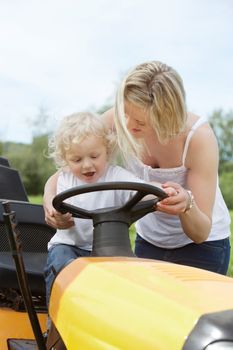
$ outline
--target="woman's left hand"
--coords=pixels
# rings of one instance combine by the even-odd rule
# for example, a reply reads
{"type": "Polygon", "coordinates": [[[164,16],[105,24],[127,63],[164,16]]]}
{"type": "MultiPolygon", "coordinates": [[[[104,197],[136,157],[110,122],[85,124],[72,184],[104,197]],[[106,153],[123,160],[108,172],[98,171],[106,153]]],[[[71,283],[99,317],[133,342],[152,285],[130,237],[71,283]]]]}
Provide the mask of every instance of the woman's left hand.
{"type": "Polygon", "coordinates": [[[162,200],[157,203],[157,210],[165,213],[175,215],[179,215],[185,212],[186,209],[189,201],[189,194],[188,194],[186,189],[185,189],[179,184],[172,182],[167,182],[161,185],[163,189],[168,195],[168,197],[162,200]]]}

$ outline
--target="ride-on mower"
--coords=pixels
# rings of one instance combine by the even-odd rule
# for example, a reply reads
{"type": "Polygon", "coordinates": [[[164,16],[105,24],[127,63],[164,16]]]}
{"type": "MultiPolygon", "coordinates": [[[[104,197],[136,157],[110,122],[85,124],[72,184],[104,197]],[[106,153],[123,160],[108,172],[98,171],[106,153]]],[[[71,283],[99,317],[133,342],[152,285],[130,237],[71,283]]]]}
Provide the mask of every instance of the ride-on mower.
{"type": "MultiPolygon", "coordinates": [[[[166,196],[162,190],[146,184],[122,182],[86,185],[71,189],[56,196],[53,203],[55,208],[62,212],[71,212],[74,217],[93,220],[93,250],[90,257],[76,259],[60,271],[53,283],[49,309],[50,318],[66,349],[71,350],[207,350],[222,350],[233,349],[233,278],[191,267],[159,261],[136,258],[131,249],[129,234],[130,225],[143,216],[154,211],[156,202],[166,196]],[[94,191],[108,191],[124,190],[135,190],[134,196],[121,207],[102,208],[90,211],[69,204],[64,201],[70,197],[94,191]],[[148,194],[156,196],[155,200],[139,201],[148,194]]],[[[11,210],[11,202],[4,203],[4,217],[7,234],[13,239],[12,248],[18,274],[19,287],[9,288],[8,293],[17,289],[15,305],[21,293],[24,297],[25,308],[14,310],[11,303],[2,305],[0,311],[0,350],[44,349],[45,342],[42,334],[45,330],[46,313],[36,306],[44,299],[44,286],[40,287],[41,279],[37,279],[36,268],[30,270],[28,262],[25,271],[29,278],[24,276],[24,254],[20,250],[16,219],[18,213],[11,210]],[[24,288],[26,283],[30,288],[24,288]],[[35,298],[35,288],[38,292],[35,298]]],[[[59,349],[55,343],[50,349],[59,349]]]]}

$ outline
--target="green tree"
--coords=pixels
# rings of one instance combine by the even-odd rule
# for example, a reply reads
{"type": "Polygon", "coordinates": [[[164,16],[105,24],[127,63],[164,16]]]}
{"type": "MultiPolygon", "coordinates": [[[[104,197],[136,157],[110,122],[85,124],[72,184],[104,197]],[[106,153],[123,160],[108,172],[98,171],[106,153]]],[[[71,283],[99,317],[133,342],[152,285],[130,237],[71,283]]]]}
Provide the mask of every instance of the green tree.
{"type": "Polygon", "coordinates": [[[40,106],[38,112],[35,116],[31,118],[30,123],[32,127],[33,135],[33,139],[27,154],[27,157],[24,161],[24,166],[22,171],[23,175],[23,178],[27,192],[30,194],[34,195],[43,193],[44,184],[50,175],[55,171],[55,167],[52,161],[46,157],[48,144],[48,138],[50,134],[50,123],[51,119],[48,110],[44,106],[40,106]]]}
{"type": "Polygon", "coordinates": [[[32,127],[34,136],[31,144],[25,144],[9,142],[4,143],[4,156],[8,158],[12,167],[16,168],[19,172],[25,186],[26,190],[29,195],[35,195],[43,193],[44,184],[49,176],[55,171],[55,167],[52,161],[46,157],[47,149],[48,145],[49,129],[50,116],[46,109],[41,106],[37,115],[31,119],[30,124],[32,127]]]}
{"type": "Polygon", "coordinates": [[[31,126],[33,135],[36,136],[45,135],[50,133],[51,129],[51,120],[50,115],[48,109],[44,106],[40,105],[38,109],[38,113],[34,116],[30,118],[29,119],[28,121],[31,126]]]}
{"type": "Polygon", "coordinates": [[[219,181],[221,190],[226,203],[228,208],[231,209],[233,208],[233,193],[232,189],[233,177],[233,111],[225,112],[221,109],[214,111],[210,117],[209,121],[214,131],[218,141],[219,149],[219,167],[220,177],[219,181]]]}
{"type": "Polygon", "coordinates": [[[51,174],[55,172],[55,167],[52,161],[46,157],[47,151],[48,139],[48,135],[42,135],[38,136],[35,136],[31,145],[26,159],[24,163],[23,176],[26,189],[28,193],[34,195],[43,193],[44,185],[46,181],[51,174]]]}
{"type": "Polygon", "coordinates": [[[233,162],[227,162],[226,164],[225,162],[222,168],[222,171],[220,175],[220,187],[224,198],[228,208],[231,209],[233,209],[233,190],[232,192],[233,184],[233,162]]]}
{"type": "Polygon", "coordinates": [[[223,168],[223,164],[230,161],[233,161],[233,111],[225,112],[221,109],[217,110],[215,110],[212,114],[209,119],[211,125],[214,131],[217,138],[219,147],[220,167],[220,172],[221,172],[223,168]]]}

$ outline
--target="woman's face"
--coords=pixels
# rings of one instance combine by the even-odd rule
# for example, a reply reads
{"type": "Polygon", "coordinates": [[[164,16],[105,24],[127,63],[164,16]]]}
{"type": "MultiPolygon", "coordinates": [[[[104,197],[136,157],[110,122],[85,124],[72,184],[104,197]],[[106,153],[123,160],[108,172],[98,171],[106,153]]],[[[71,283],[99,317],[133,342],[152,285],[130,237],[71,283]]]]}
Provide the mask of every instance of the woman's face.
{"type": "Polygon", "coordinates": [[[154,133],[154,132],[148,121],[148,112],[147,112],[142,108],[131,103],[127,102],[125,104],[125,112],[126,124],[127,128],[132,135],[134,137],[140,139],[140,138],[144,138],[150,134],[154,133]]]}

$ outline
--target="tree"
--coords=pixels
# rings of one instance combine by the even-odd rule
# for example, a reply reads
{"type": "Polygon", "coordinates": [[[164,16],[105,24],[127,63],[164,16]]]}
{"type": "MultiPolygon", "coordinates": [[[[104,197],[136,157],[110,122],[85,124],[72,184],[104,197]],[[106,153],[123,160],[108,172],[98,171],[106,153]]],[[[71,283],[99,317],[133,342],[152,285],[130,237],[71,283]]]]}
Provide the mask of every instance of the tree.
{"type": "Polygon", "coordinates": [[[0,141],[0,155],[3,154],[3,143],[4,142],[0,141]]]}
{"type": "Polygon", "coordinates": [[[31,125],[34,137],[35,136],[44,135],[49,133],[51,129],[50,127],[50,123],[51,121],[50,115],[46,107],[42,105],[38,107],[38,112],[33,118],[32,116],[29,120],[29,124],[31,125]]]}
{"type": "Polygon", "coordinates": [[[52,161],[46,157],[47,149],[48,145],[48,141],[50,126],[50,115],[47,110],[44,106],[40,106],[38,112],[30,121],[33,131],[34,136],[31,144],[27,152],[27,156],[24,160],[23,168],[22,170],[24,183],[27,191],[30,194],[34,194],[34,195],[43,193],[44,185],[49,176],[55,171],[55,167],[52,161]]]}
{"type": "Polygon", "coordinates": [[[209,119],[211,125],[217,138],[219,147],[220,167],[220,172],[221,172],[223,164],[230,161],[232,162],[233,160],[233,111],[229,110],[231,111],[224,113],[222,109],[218,109],[220,110],[215,110],[212,114],[209,119]]]}
{"type": "Polygon", "coordinates": [[[233,194],[232,190],[233,176],[233,111],[225,112],[221,109],[214,111],[210,117],[210,123],[214,131],[218,141],[219,149],[219,159],[220,185],[222,193],[228,208],[231,209],[233,208],[233,194]]]}
{"type": "Polygon", "coordinates": [[[44,184],[50,175],[56,171],[55,167],[52,161],[46,157],[48,144],[50,116],[44,107],[40,107],[37,115],[31,119],[30,123],[33,128],[33,132],[34,136],[31,145],[9,142],[4,143],[4,155],[9,159],[11,166],[17,169],[21,176],[26,189],[27,193],[35,195],[43,193],[44,184]]]}
{"type": "Polygon", "coordinates": [[[224,171],[221,173],[220,178],[220,184],[221,190],[227,206],[229,209],[233,209],[233,195],[232,191],[233,177],[233,162],[231,163],[227,163],[227,166],[226,166],[224,171]]]}
{"type": "Polygon", "coordinates": [[[47,152],[48,140],[48,136],[46,133],[45,135],[35,136],[31,145],[28,153],[24,163],[24,168],[23,173],[25,186],[28,193],[34,195],[43,193],[44,186],[46,181],[47,181],[48,177],[56,171],[54,163],[46,156],[47,152]]]}

